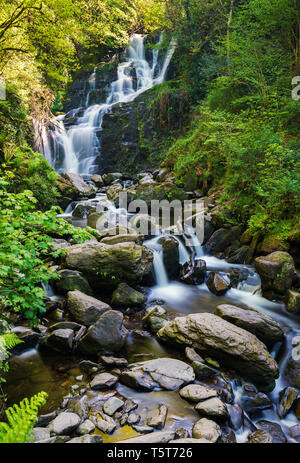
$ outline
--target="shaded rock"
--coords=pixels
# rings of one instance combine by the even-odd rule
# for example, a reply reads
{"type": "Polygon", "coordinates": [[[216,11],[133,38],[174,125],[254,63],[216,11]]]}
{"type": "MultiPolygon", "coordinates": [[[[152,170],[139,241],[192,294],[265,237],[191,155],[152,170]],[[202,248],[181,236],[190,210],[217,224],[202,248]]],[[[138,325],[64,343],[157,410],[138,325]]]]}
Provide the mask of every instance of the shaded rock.
{"type": "Polygon", "coordinates": [[[202,418],[194,424],[192,431],[192,434],[193,438],[198,439],[205,439],[213,443],[217,442],[221,436],[221,430],[218,424],[211,420],[204,418],[202,418]]]}
{"type": "Polygon", "coordinates": [[[65,435],[69,434],[77,428],[80,423],[80,418],[77,414],[70,412],[61,412],[49,425],[49,430],[55,434],[60,435],[65,435]]]}
{"type": "Polygon", "coordinates": [[[81,271],[87,278],[90,284],[96,287],[115,287],[120,283],[125,282],[129,284],[133,284],[140,283],[146,275],[150,273],[152,269],[153,255],[151,251],[144,246],[140,246],[134,243],[125,243],[113,245],[106,245],[102,243],[87,242],[83,244],[72,246],[68,249],[68,253],[65,257],[65,266],[68,268],[81,271]]]}
{"type": "Polygon", "coordinates": [[[66,321],[62,321],[54,324],[49,327],[49,331],[52,331],[50,332],[60,329],[69,329],[75,332],[77,332],[81,329],[83,325],[79,324],[75,322],[66,321]]]}
{"type": "Polygon", "coordinates": [[[290,428],[290,433],[291,437],[292,437],[298,442],[300,442],[300,424],[293,426],[290,428]]]}
{"type": "Polygon", "coordinates": [[[123,407],[124,403],[124,401],[116,397],[112,397],[106,401],[103,407],[103,411],[108,415],[111,416],[118,410],[123,407]]]}
{"type": "Polygon", "coordinates": [[[77,204],[72,212],[72,218],[76,220],[83,219],[85,219],[88,215],[96,212],[96,205],[93,206],[91,203],[83,203],[85,202],[77,204]]]}
{"type": "Polygon", "coordinates": [[[192,348],[188,347],[186,347],[185,350],[185,354],[187,359],[191,362],[201,362],[203,363],[204,361],[200,355],[192,348]]]}
{"type": "Polygon", "coordinates": [[[267,431],[261,430],[257,430],[248,435],[248,443],[252,443],[259,444],[272,443],[272,437],[267,431]]]}
{"type": "Polygon", "coordinates": [[[144,240],[144,235],[140,234],[117,234],[119,235],[112,236],[108,236],[101,239],[101,243],[112,245],[127,242],[133,242],[138,244],[141,245],[144,240]]]}
{"type": "Polygon", "coordinates": [[[80,369],[85,372],[89,374],[94,373],[98,371],[100,367],[98,364],[88,360],[84,360],[79,363],[79,365],[80,369]]]}
{"type": "Polygon", "coordinates": [[[286,443],[287,439],[285,435],[282,430],[281,426],[277,423],[272,422],[264,420],[260,420],[262,421],[257,422],[256,425],[258,428],[267,432],[271,435],[273,444],[274,443],[286,443]]]}
{"type": "Polygon", "coordinates": [[[102,179],[105,185],[107,186],[111,184],[113,182],[117,180],[121,180],[123,178],[123,174],[118,172],[114,172],[112,173],[106,173],[102,175],[102,179]]]}
{"type": "Polygon", "coordinates": [[[91,177],[91,181],[99,188],[101,188],[104,184],[104,182],[101,175],[95,174],[91,177]]]}
{"type": "Polygon", "coordinates": [[[73,438],[66,443],[70,443],[75,444],[77,443],[82,444],[93,444],[102,443],[103,441],[101,436],[99,435],[84,435],[82,436],[73,438]]]}
{"type": "Polygon", "coordinates": [[[279,397],[279,401],[277,406],[277,410],[278,416],[282,419],[286,417],[293,407],[298,395],[298,391],[295,388],[291,387],[287,387],[281,391],[279,397]]]}
{"type": "Polygon", "coordinates": [[[282,340],[284,336],[283,331],[279,324],[274,319],[269,316],[252,309],[248,310],[243,309],[233,306],[224,304],[219,306],[215,309],[214,314],[233,324],[250,332],[253,334],[265,344],[270,347],[271,347],[277,342],[282,340]]]}
{"type": "Polygon", "coordinates": [[[98,390],[103,390],[112,388],[116,383],[117,383],[118,379],[117,377],[111,374],[107,373],[100,373],[94,377],[90,384],[91,389],[98,390]]]}
{"type": "Polygon", "coordinates": [[[222,419],[224,419],[228,417],[228,413],[227,409],[225,405],[219,398],[213,397],[213,398],[203,401],[199,403],[195,406],[195,408],[198,412],[200,414],[209,418],[222,419]]]}
{"type": "Polygon", "coordinates": [[[205,364],[202,362],[194,362],[193,361],[192,366],[195,372],[196,378],[199,380],[205,380],[211,378],[212,378],[218,374],[218,371],[205,364]]]}
{"type": "Polygon", "coordinates": [[[300,314],[300,293],[292,290],[290,288],[287,293],[287,303],[286,308],[288,312],[296,314],[300,314]]]}
{"type": "Polygon", "coordinates": [[[267,395],[261,392],[257,392],[254,387],[254,390],[248,390],[244,385],[240,401],[243,408],[247,413],[254,413],[259,410],[263,410],[271,408],[273,406],[272,402],[267,395]]]}
{"type": "Polygon", "coordinates": [[[89,354],[96,354],[101,351],[110,352],[119,351],[124,345],[128,333],[123,324],[123,314],[113,310],[109,310],[102,315],[96,322],[94,325],[90,326],[85,336],[79,341],[79,349],[83,352],[89,354]]]}
{"type": "Polygon", "coordinates": [[[297,349],[296,355],[299,360],[294,359],[293,356],[290,357],[287,363],[286,367],[284,371],[284,375],[287,379],[290,385],[300,389],[300,360],[298,356],[299,354],[299,350],[296,346],[295,349],[297,349]]]}
{"type": "Polygon", "coordinates": [[[228,259],[226,260],[230,263],[235,264],[250,264],[248,257],[249,255],[249,246],[243,245],[245,246],[240,247],[232,253],[228,259]]]}
{"type": "Polygon", "coordinates": [[[167,319],[166,312],[161,306],[155,305],[156,306],[151,306],[147,308],[146,314],[143,318],[143,323],[151,332],[155,334],[167,323],[167,319]]]}
{"type": "Polygon", "coordinates": [[[183,389],[182,388],[179,392],[180,396],[183,398],[192,402],[196,402],[197,403],[201,401],[209,399],[217,396],[217,391],[213,389],[197,384],[186,385],[183,389]]]}
{"type": "Polygon", "coordinates": [[[58,329],[49,334],[47,337],[42,340],[41,345],[45,346],[59,352],[71,351],[72,349],[73,342],[74,336],[74,331],[69,329],[58,329]]]}
{"type": "Polygon", "coordinates": [[[40,415],[37,420],[36,425],[36,427],[46,427],[50,422],[54,420],[56,416],[56,412],[52,412],[44,415],[40,415]]]}
{"type": "Polygon", "coordinates": [[[77,433],[81,435],[89,434],[91,433],[95,430],[95,426],[93,422],[87,419],[82,423],[81,423],[77,429],[77,433]]]}
{"type": "Polygon", "coordinates": [[[99,300],[89,296],[77,290],[68,292],[67,303],[67,307],[69,311],[72,315],[75,321],[84,325],[89,326],[96,322],[102,314],[111,309],[109,305],[99,300]]]}
{"type": "Polygon", "coordinates": [[[58,292],[63,293],[67,293],[68,291],[72,291],[77,290],[88,295],[92,295],[93,293],[91,288],[88,282],[80,272],[72,270],[65,269],[59,271],[60,279],[55,282],[55,285],[58,292]]]}
{"type": "Polygon", "coordinates": [[[123,190],[123,189],[122,185],[118,184],[114,184],[109,187],[106,192],[107,198],[114,203],[116,207],[119,207],[119,195],[123,190]]]}
{"type": "Polygon", "coordinates": [[[270,389],[274,388],[274,380],[279,376],[278,365],[268,352],[264,344],[260,341],[252,334],[212,314],[206,313],[199,313],[182,317],[178,317],[166,324],[157,334],[158,338],[166,342],[183,344],[203,351],[227,364],[255,383],[270,389]]]}
{"type": "Polygon", "coordinates": [[[87,395],[84,395],[78,399],[77,397],[69,400],[67,405],[68,411],[70,411],[74,413],[80,417],[81,418],[86,418],[88,414],[89,410],[89,400],[87,395]]]}
{"type": "Polygon", "coordinates": [[[128,416],[127,421],[128,425],[132,425],[137,424],[140,420],[140,415],[133,413],[128,416]]]}
{"type": "Polygon", "coordinates": [[[146,434],[151,433],[153,432],[153,428],[147,425],[132,425],[132,428],[138,432],[138,433],[142,434],[146,434]]]}
{"type": "Polygon", "coordinates": [[[11,349],[10,348],[10,352],[14,354],[18,354],[22,352],[27,349],[36,347],[40,341],[42,337],[41,334],[35,332],[30,329],[19,326],[21,327],[16,327],[11,330],[12,333],[15,333],[22,342],[11,349]]]}
{"type": "Polygon", "coordinates": [[[205,279],[206,271],[206,263],[204,260],[198,259],[193,261],[191,257],[190,261],[187,262],[182,266],[180,274],[180,279],[183,283],[193,285],[199,285],[203,283],[205,279]]]}
{"type": "Polygon", "coordinates": [[[230,279],[226,276],[215,272],[211,272],[207,281],[206,284],[210,291],[214,294],[218,296],[223,295],[230,289],[231,285],[230,279]]]}
{"type": "Polygon", "coordinates": [[[129,399],[127,399],[124,404],[124,407],[123,407],[125,414],[127,411],[127,413],[131,412],[131,411],[136,409],[138,406],[139,405],[135,402],[129,399]]]}
{"type": "Polygon", "coordinates": [[[165,425],[166,420],[168,411],[167,407],[163,404],[159,404],[157,408],[149,413],[147,419],[147,425],[157,429],[163,429],[165,425]]]}
{"type": "Polygon", "coordinates": [[[175,439],[183,439],[190,438],[190,433],[187,429],[183,428],[179,428],[175,430],[175,439]]]}
{"type": "Polygon", "coordinates": [[[171,279],[176,279],[179,275],[180,266],[179,259],[179,243],[174,237],[170,236],[164,236],[157,241],[162,245],[163,262],[168,276],[171,279]]]}
{"type": "Polygon", "coordinates": [[[125,440],[122,441],[122,444],[129,443],[127,444],[140,443],[145,443],[149,444],[156,443],[166,443],[174,439],[174,434],[176,434],[172,431],[165,431],[163,432],[159,431],[157,432],[151,432],[151,433],[144,436],[140,436],[125,440]]]}
{"type": "Polygon", "coordinates": [[[137,187],[136,192],[136,200],[142,200],[146,202],[148,207],[151,205],[151,201],[156,200],[160,201],[164,200],[171,201],[176,200],[183,201],[188,199],[188,196],[184,190],[180,189],[175,185],[168,182],[159,184],[155,183],[149,183],[141,184],[137,187]]]}
{"type": "Polygon", "coordinates": [[[291,288],[293,277],[295,272],[295,268],[293,259],[287,252],[277,251],[266,256],[255,258],[255,268],[261,278],[263,291],[272,290],[278,293],[283,294],[291,288]]]}
{"type": "Polygon", "coordinates": [[[206,244],[205,247],[206,252],[210,254],[214,254],[219,252],[223,252],[228,246],[239,238],[241,231],[239,227],[232,227],[228,229],[226,228],[221,228],[215,231],[210,238],[206,244]]]}
{"type": "Polygon", "coordinates": [[[111,305],[118,307],[131,307],[138,306],[146,302],[147,298],[141,293],[130,287],[125,283],[120,283],[116,289],[113,293],[111,301],[111,305]]]}
{"type": "Polygon", "coordinates": [[[126,367],[128,363],[126,359],[125,358],[121,358],[109,356],[103,356],[105,355],[101,356],[100,357],[101,362],[110,367],[112,367],[114,366],[122,368],[122,367],[126,367]]]}
{"type": "Polygon", "coordinates": [[[243,409],[237,404],[228,404],[226,405],[229,417],[229,423],[230,427],[237,431],[239,429],[240,429],[243,424],[243,420],[244,414],[243,409]]]}

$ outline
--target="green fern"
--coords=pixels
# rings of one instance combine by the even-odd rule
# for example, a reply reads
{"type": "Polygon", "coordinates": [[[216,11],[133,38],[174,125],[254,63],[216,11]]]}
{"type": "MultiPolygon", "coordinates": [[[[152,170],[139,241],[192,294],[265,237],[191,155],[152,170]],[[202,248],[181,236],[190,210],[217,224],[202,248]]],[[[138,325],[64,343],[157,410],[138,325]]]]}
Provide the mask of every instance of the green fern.
{"type": "Polygon", "coordinates": [[[6,333],[8,334],[0,335],[0,357],[7,356],[7,351],[11,349],[17,345],[23,342],[23,341],[19,339],[17,335],[14,333],[6,333]]]}
{"type": "Polygon", "coordinates": [[[8,408],[5,412],[8,423],[0,422],[0,443],[25,443],[32,440],[32,431],[38,415],[39,408],[45,404],[48,396],[46,392],[40,392],[29,399],[27,398],[23,399],[19,405],[16,404],[8,408]]]}

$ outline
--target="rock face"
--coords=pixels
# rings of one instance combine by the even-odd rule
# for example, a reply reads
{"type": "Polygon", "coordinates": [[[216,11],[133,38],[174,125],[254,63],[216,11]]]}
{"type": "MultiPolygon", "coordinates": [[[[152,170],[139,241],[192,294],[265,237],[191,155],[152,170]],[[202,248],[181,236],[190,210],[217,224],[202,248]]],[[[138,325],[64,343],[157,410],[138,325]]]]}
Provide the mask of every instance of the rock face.
{"type": "Polygon", "coordinates": [[[89,296],[77,290],[68,292],[67,303],[67,308],[72,315],[73,319],[77,322],[86,326],[89,326],[96,322],[101,315],[112,308],[109,305],[99,300],[89,296]]]}
{"type": "Polygon", "coordinates": [[[78,199],[86,197],[91,197],[95,196],[95,192],[93,188],[84,181],[82,177],[78,174],[73,173],[64,174],[59,176],[57,182],[57,186],[62,195],[69,198],[74,199],[78,199]]]}
{"type": "Polygon", "coordinates": [[[138,306],[146,302],[147,298],[141,293],[132,288],[125,283],[120,283],[114,292],[112,296],[111,302],[113,306],[120,307],[131,307],[138,306]]]}
{"type": "Polygon", "coordinates": [[[231,323],[252,333],[265,344],[271,348],[277,341],[281,341],[284,336],[283,332],[279,324],[269,316],[252,309],[250,310],[243,309],[233,306],[224,304],[219,306],[215,309],[214,314],[231,323]]]}
{"type": "Polygon", "coordinates": [[[59,271],[60,276],[59,280],[55,282],[56,290],[61,293],[65,293],[69,291],[79,290],[88,295],[92,295],[92,290],[88,282],[80,272],[66,269],[59,271]]]}
{"type": "Polygon", "coordinates": [[[123,372],[120,377],[120,382],[136,389],[148,390],[152,390],[160,387],[167,390],[175,390],[179,388],[183,385],[194,381],[195,375],[192,367],[179,360],[168,358],[161,358],[152,360],[132,365],[129,371],[123,372]]]}
{"type": "Polygon", "coordinates": [[[115,287],[120,283],[125,282],[130,284],[140,283],[145,275],[149,275],[152,269],[153,255],[151,251],[145,247],[137,245],[133,243],[124,243],[113,245],[106,245],[102,243],[88,242],[83,244],[72,246],[68,249],[68,253],[65,258],[65,266],[68,268],[81,271],[87,278],[89,283],[97,287],[115,287]]]}
{"type": "Polygon", "coordinates": [[[287,252],[277,251],[266,256],[255,258],[255,267],[261,278],[263,291],[272,290],[279,294],[283,294],[291,288],[293,277],[295,273],[295,268],[293,258],[287,252]]]}
{"type": "Polygon", "coordinates": [[[79,348],[83,353],[90,354],[96,354],[99,352],[110,352],[119,351],[124,345],[128,333],[126,329],[123,325],[123,314],[117,311],[110,310],[103,313],[94,324],[90,326],[85,336],[79,341],[79,348]]]}
{"type": "Polygon", "coordinates": [[[183,344],[187,346],[196,348],[207,353],[213,357],[219,359],[236,370],[259,386],[270,389],[274,388],[274,380],[279,376],[278,365],[268,352],[264,344],[259,341],[254,335],[212,314],[206,313],[200,313],[177,318],[167,323],[157,334],[158,338],[166,342],[183,344]]]}

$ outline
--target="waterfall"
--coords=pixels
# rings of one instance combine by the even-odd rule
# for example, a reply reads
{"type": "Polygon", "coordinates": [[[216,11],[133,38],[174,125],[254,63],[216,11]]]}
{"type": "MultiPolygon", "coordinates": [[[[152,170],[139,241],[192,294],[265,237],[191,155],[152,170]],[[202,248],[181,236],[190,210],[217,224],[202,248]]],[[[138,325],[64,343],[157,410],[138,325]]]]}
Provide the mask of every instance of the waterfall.
{"type": "Polygon", "coordinates": [[[38,145],[38,149],[47,159],[50,164],[59,172],[67,172],[83,174],[91,174],[97,172],[96,158],[101,154],[101,145],[99,139],[99,132],[102,128],[103,117],[110,111],[115,104],[131,102],[136,99],[139,95],[165,80],[167,70],[175,50],[176,44],[172,41],[161,66],[159,64],[159,49],[152,50],[152,56],[150,64],[146,58],[146,51],[143,35],[136,34],[131,37],[130,43],[125,55],[125,61],[118,65],[117,74],[117,80],[111,83],[105,102],[101,104],[93,104],[89,106],[91,92],[96,90],[96,67],[88,80],[86,87],[87,93],[84,104],[85,108],[79,108],[68,114],[73,116],[83,112],[77,119],[75,124],[67,128],[64,123],[65,115],[56,117],[53,122],[53,129],[48,132],[49,140],[43,132],[43,140],[38,145]]]}
{"type": "Polygon", "coordinates": [[[168,284],[168,278],[167,274],[163,260],[163,255],[162,246],[158,242],[162,235],[159,236],[145,242],[144,241],[144,245],[148,247],[153,253],[153,266],[157,287],[166,287],[168,284]]]}

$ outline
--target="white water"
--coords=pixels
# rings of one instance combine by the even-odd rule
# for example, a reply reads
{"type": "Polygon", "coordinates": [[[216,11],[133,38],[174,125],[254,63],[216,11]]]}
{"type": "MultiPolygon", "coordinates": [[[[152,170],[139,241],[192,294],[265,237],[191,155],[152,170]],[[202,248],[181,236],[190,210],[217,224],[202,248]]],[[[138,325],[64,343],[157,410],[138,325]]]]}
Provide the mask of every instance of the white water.
{"type": "MultiPolygon", "coordinates": [[[[151,62],[147,62],[143,35],[134,34],[126,53],[126,58],[124,62],[119,64],[117,72],[117,80],[111,83],[105,103],[89,105],[91,92],[96,90],[96,68],[87,81],[87,93],[84,104],[85,109],[82,116],[78,117],[76,124],[67,129],[64,124],[65,116],[59,116],[53,121],[54,130],[49,131],[48,136],[45,129],[43,128],[38,148],[52,166],[59,172],[86,174],[91,174],[97,171],[96,159],[101,153],[101,148],[97,131],[101,130],[104,115],[108,113],[114,104],[131,102],[141,94],[165,80],[166,73],[175,49],[175,42],[172,41],[161,66],[159,64],[159,50],[153,50],[151,62]]],[[[78,108],[68,115],[76,115],[82,108],[78,108]]]]}

